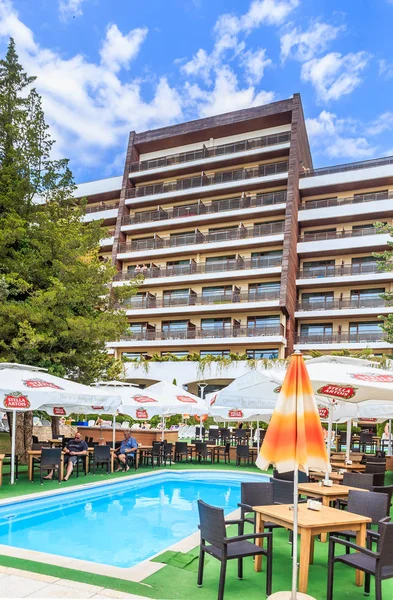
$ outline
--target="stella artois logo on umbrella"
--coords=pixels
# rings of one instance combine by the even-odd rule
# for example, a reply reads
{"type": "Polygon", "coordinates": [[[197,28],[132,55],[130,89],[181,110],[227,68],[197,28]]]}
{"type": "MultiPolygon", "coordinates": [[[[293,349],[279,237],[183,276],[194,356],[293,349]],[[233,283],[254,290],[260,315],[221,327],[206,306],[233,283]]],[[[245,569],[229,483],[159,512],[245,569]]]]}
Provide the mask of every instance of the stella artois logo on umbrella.
{"type": "Polygon", "coordinates": [[[60,407],[54,407],[53,410],[53,414],[56,416],[65,416],[66,414],[66,412],[64,408],[60,407]]]}
{"type": "Polygon", "coordinates": [[[48,382],[44,380],[37,378],[32,378],[34,379],[24,380],[23,383],[26,387],[38,389],[41,388],[64,389],[57,385],[51,382],[48,382]]]}
{"type": "Polygon", "coordinates": [[[139,419],[148,419],[148,414],[146,410],[147,409],[139,408],[137,409],[136,410],[136,418],[139,419]]]}
{"type": "Polygon", "coordinates": [[[104,410],[104,406],[91,406],[92,409],[97,411],[102,410],[104,410]]]}
{"type": "Polygon", "coordinates": [[[327,419],[329,416],[329,410],[327,407],[318,405],[318,411],[320,418],[325,419],[327,419]]]}
{"type": "Polygon", "coordinates": [[[350,374],[352,378],[362,381],[368,382],[387,383],[392,383],[393,381],[393,375],[383,374],[364,374],[360,373],[358,374],[350,374]]]}
{"type": "Polygon", "coordinates": [[[190,396],[182,395],[178,395],[176,396],[179,401],[185,403],[197,403],[197,401],[191,397],[190,396]]]}
{"type": "Polygon", "coordinates": [[[239,409],[233,409],[228,411],[228,418],[242,418],[244,415],[243,411],[239,409]]]}
{"type": "Polygon", "coordinates": [[[18,392],[13,392],[4,396],[3,404],[5,408],[14,409],[26,409],[30,408],[30,402],[27,396],[22,393],[18,392]]]}
{"type": "Polygon", "coordinates": [[[342,385],[328,384],[323,386],[317,390],[317,394],[326,396],[330,396],[347,400],[353,398],[356,394],[356,388],[348,385],[342,385]]]}
{"type": "Polygon", "coordinates": [[[140,404],[149,403],[154,403],[158,402],[157,400],[152,398],[148,396],[138,395],[133,398],[134,401],[140,403],[140,404]]]}
{"type": "Polygon", "coordinates": [[[377,422],[377,418],[358,418],[357,421],[360,422],[375,422],[373,423],[377,422]]]}

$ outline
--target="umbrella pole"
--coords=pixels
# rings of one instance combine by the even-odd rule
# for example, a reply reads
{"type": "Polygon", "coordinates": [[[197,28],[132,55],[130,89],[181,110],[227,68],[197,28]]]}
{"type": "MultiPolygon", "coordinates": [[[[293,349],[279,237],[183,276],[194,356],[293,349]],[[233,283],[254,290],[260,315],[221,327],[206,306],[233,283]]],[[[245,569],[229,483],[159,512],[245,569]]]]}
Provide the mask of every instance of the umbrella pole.
{"type": "MultiPolygon", "coordinates": [[[[333,413],[332,415],[333,407],[331,403],[330,402],[329,409],[328,430],[327,443],[327,447],[328,463],[330,464],[331,449],[332,429],[333,413]]],[[[325,481],[329,481],[329,473],[328,470],[325,474],[325,481]]]]}
{"type": "Polygon", "coordinates": [[[351,431],[352,419],[349,419],[347,422],[347,431],[346,450],[346,460],[348,461],[350,458],[351,435],[351,431]]]}
{"type": "Polygon", "coordinates": [[[297,577],[298,567],[297,563],[298,557],[298,468],[296,467],[294,471],[294,504],[293,508],[294,512],[293,533],[292,559],[293,563],[292,568],[292,589],[291,600],[296,600],[297,596],[297,577]]]}
{"type": "Polygon", "coordinates": [[[15,482],[15,461],[16,429],[16,410],[12,410],[12,426],[11,449],[11,477],[10,482],[12,486],[15,482]]]}
{"type": "Polygon", "coordinates": [[[202,413],[200,416],[200,431],[199,438],[201,442],[203,438],[202,435],[202,413]]]}
{"type": "Polygon", "coordinates": [[[113,415],[113,419],[112,428],[113,428],[112,435],[112,446],[113,450],[115,449],[116,433],[116,414],[113,415]]]}
{"type": "Polygon", "coordinates": [[[392,452],[391,434],[391,420],[390,418],[388,422],[389,430],[388,428],[389,433],[388,444],[388,456],[391,456],[392,452]]]}
{"type": "Polygon", "coordinates": [[[162,441],[161,439],[162,443],[164,440],[164,436],[165,422],[165,418],[163,414],[162,417],[162,437],[161,435],[162,441]]]}
{"type": "Polygon", "coordinates": [[[257,420],[257,446],[258,456],[259,454],[260,447],[259,430],[259,420],[257,420]]]}

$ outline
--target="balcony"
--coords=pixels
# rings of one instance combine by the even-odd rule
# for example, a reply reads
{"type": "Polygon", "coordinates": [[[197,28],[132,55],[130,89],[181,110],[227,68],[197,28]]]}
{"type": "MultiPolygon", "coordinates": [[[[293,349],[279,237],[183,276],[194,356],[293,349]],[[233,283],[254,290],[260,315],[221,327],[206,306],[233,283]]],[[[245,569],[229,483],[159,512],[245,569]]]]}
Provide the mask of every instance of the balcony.
{"type": "Polygon", "coordinates": [[[152,211],[145,211],[128,216],[123,217],[122,226],[141,224],[178,219],[186,219],[190,217],[204,215],[215,215],[222,212],[243,210],[244,209],[276,205],[286,203],[286,191],[274,192],[249,196],[241,196],[228,199],[213,201],[208,204],[200,201],[196,204],[189,206],[181,206],[166,210],[162,208],[152,211]]]}
{"type": "Polygon", "coordinates": [[[363,264],[345,264],[337,266],[329,265],[322,266],[315,269],[303,269],[298,272],[297,279],[297,285],[301,286],[312,285],[322,285],[347,283],[356,282],[361,282],[370,283],[370,275],[372,275],[372,281],[390,281],[393,277],[393,272],[381,271],[376,263],[370,263],[366,262],[363,264]]]}
{"type": "Polygon", "coordinates": [[[232,326],[206,329],[198,328],[181,329],[169,331],[150,329],[144,329],[143,331],[122,337],[123,341],[142,341],[165,340],[194,340],[239,338],[284,337],[285,334],[284,325],[276,325],[260,327],[252,327],[232,326]]]}
{"type": "Polygon", "coordinates": [[[343,312],[351,313],[351,317],[356,316],[364,316],[369,315],[376,316],[393,312],[393,307],[390,302],[379,296],[360,298],[351,298],[323,299],[319,302],[301,302],[297,304],[296,318],[315,318],[321,316],[325,317],[332,316],[343,316],[343,312]]]}
{"type": "Polygon", "coordinates": [[[117,218],[119,203],[118,201],[114,203],[102,203],[98,206],[87,206],[83,218],[83,222],[90,222],[94,220],[114,220],[117,218]]]}
{"type": "Polygon", "coordinates": [[[390,235],[372,226],[368,225],[358,229],[337,230],[329,232],[316,232],[304,233],[298,237],[298,254],[303,255],[307,255],[312,253],[317,256],[329,252],[349,252],[355,249],[377,251],[375,250],[383,249],[387,246],[387,242],[391,240],[390,235]]]}
{"type": "Polygon", "coordinates": [[[391,192],[382,191],[382,192],[369,193],[361,195],[338,198],[317,199],[317,200],[306,202],[299,207],[300,210],[307,210],[323,208],[328,208],[351,204],[359,204],[382,200],[393,200],[393,193],[391,192]]]}
{"type": "Polygon", "coordinates": [[[258,184],[260,178],[269,177],[274,181],[287,178],[288,162],[287,160],[274,163],[261,164],[257,167],[244,169],[242,168],[229,171],[223,171],[210,175],[202,174],[169,182],[164,182],[132,188],[128,188],[126,192],[126,199],[130,200],[135,199],[140,199],[156,201],[156,196],[161,196],[161,198],[170,198],[178,196],[190,195],[208,194],[213,191],[218,187],[225,189],[230,189],[241,186],[258,184]]]}
{"type": "Polygon", "coordinates": [[[135,177],[139,174],[151,171],[155,173],[163,170],[172,171],[181,167],[185,168],[199,162],[206,164],[224,160],[236,156],[247,156],[262,153],[260,152],[275,146],[288,145],[290,141],[290,132],[283,132],[281,133],[258,137],[211,147],[204,146],[200,149],[187,151],[182,153],[172,154],[138,162],[131,163],[130,168],[130,176],[135,177]]]}
{"type": "MultiPolygon", "coordinates": [[[[202,281],[208,279],[216,280],[228,277],[227,272],[236,272],[237,277],[247,277],[249,272],[257,271],[256,275],[265,270],[267,274],[278,274],[281,270],[282,256],[276,256],[272,257],[238,258],[232,260],[212,262],[205,262],[199,263],[192,261],[188,264],[184,264],[160,267],[152,264],[143,271],[144,278],[150,280],[148,285],[153,285],[157,282],[159,285],[169,279],[177,278],[181,282],[187,280],[202,281]]],[[[133,280],[140,271],[131,270],[133,271],[119,272],[114,277],[114,282],[128,281],[133,280]]]]}
{"type": "Polygon", "coordinates": [[[329,224],[348,222],[354,221],[356,216],[366,219],[371,217],[376,220],[385,218],[393,213],[392,206],[393,192],[383,191],[381,192],[369,193],[361,195],[341,198],[336,197],[314,200],[306,202],[299,207],[299,222],[304,225],[316,225],[319,223],[329,222],[329,224]]]}
{"type": "Polygon", "coordinates": [[[310,169],[300,173],[300,177],[304,178],[308,177],[312,177],[320,175],[327,175],[336,173],[340,173],[349,171],[360,170],[382,166],[393,165],[393,156],[383,158],[375,159],[344,164],[323,168],[314,169],[310,169]]]}
{"type": "MultiPolygon", "coordinates": [[[[224,247],[232,247],[231,242],[238,242],[236,246],[243,245],[250,246],[250,240],[265,237],[271,237],[271,244],[281,240],[284,229],[284,222],[277,223],[269,223],[247,227],[242,226],[231,229],[225,229],[220,231],[203,234],[197,231],[164,238],[157,235],[151,238],[135,240],[129,243],[124,243],[119,245],[119,254],[136,253],[135,258],[146,256],[148,257],[158,250],[155,254],[161,256],[164,250],[166,254],[179,254],[181,247],[183,252],[198,251],[200,246],[202,250],[205,244],[219,244],[217,248],[224,247]]],[[[125,256],[117,256],[121,259],[128,258],[125,256]]]]}

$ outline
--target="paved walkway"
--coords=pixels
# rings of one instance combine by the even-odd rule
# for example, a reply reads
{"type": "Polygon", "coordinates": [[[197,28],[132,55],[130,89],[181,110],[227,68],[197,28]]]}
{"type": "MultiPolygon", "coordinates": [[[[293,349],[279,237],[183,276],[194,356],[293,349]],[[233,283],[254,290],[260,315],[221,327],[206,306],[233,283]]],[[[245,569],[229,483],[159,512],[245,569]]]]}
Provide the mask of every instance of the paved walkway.
{"type": "Polygon", "coordinates": [[[96,599],[121,599],[146,600],[146,598],[130,594],[93,585],[81,583],[63,579],[59,579],[51,576],[33,573],[12,568],[0,566],[0,599],[16,598],[68,599],[66,598],[85,599],[91,598],[96,599]]]}

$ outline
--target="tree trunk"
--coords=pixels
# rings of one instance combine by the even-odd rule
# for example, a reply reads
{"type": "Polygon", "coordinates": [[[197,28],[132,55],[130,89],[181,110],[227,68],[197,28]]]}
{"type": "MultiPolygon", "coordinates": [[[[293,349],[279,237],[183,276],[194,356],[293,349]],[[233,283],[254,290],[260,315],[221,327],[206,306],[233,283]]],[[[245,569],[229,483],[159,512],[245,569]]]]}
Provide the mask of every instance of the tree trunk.
{"type": "Polygon", "coordinates": [[[52,416],[51,418],[52,438],[55,439],[60,433],[60,418],[55,416],[52,416]]]}
{"type": "MultiPolygon", "coordinates": [[[[31,449],[33,429],[33,411],[21,412],[16,412],[16,426],[15,447],[15,451],[21,463],[26,464],[28,459],[27,450],[31,449]]],[[[7,413],[10,430],[10,436],[12,436],[12,422],[13,414],[11,413],[7,413]]]]}

